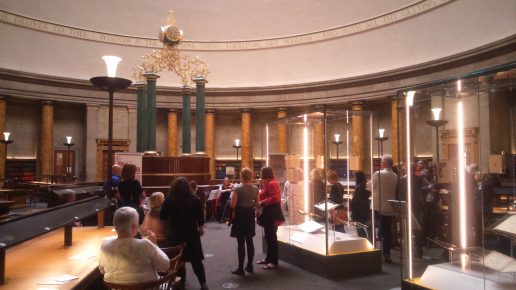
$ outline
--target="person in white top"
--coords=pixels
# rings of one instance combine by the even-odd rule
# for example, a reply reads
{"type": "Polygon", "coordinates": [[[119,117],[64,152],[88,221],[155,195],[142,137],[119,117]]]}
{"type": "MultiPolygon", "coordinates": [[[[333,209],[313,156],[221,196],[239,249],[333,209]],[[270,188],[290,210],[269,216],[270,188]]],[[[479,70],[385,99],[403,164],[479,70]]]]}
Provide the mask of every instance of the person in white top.
{"type": "Polygon", "coordinates": [[[372,180],[373,184],[373,193],[374,209],[380,216],[380,228],[382,239],[382,251],[384,256],[385,262],[389,263],[393,262],[390,257],[391,239],[391,231],[392,217],[395,213],[387,201],[396,199],[397,186],[398,182],[398,176],[392,171],[393,161],[392,156],[388,155],[384,155],[381,162],[382,170],[374,173],[372,180]]]}
{"type": "Polygon", "coordinates": [[[134,208],[128,207],[122,207],[115,212],[113,223],[118,236],[116,239],[106,241],[102,244],[99,261],[99,270],[104,276],[104,280],[113,283],[133,283],[149,281],[158,279],[157,271],[167,271],[170,267],[170,261],[167,255],[159,248],[155,244],[155,236],[151,231],[146,239],[137,239],[133,237],[138,233],[138,213],[134,208]]]}

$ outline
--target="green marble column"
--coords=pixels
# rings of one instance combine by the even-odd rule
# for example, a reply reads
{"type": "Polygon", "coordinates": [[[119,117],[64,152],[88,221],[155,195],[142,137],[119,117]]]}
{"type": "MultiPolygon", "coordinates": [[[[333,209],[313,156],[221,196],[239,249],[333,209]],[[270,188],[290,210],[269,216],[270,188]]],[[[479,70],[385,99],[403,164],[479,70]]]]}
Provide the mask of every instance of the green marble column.
{"type": "Polygon", "coordinates": [[[205,117],[206,119],[205,112],[205,85],[208,81],[203,77],[196,77],[192,79],[196,84],[196,111],[195,115],[196,137],[196,153],[205,152],[205,117]]]}
{"type": "Polygon", "coordinates": [[[182,89],[183,98],[182,119],[182,154],[191,154],[191,130],[190,126],[191,122],[191,109],[190,102],[191,88],[188,86],[183,86],[182,89]]]}
{"type": "Polygon", "coordinates": [[[146,102],[147,106],[146,115],[146,134],[145,151],[156,151],[156,117],[157,119],[156,110],[156,81],[159,75],[153,72],[147,72],[143,75],[146,79],[147,85],[147,98],[146,102]]]}
{"type": "Polygon", "coordinates": [[[137,89],[137,152],[144,152],[146,148],[146,115],[147,107],[146,82],[135,82],[135,86],[137,89]]]}

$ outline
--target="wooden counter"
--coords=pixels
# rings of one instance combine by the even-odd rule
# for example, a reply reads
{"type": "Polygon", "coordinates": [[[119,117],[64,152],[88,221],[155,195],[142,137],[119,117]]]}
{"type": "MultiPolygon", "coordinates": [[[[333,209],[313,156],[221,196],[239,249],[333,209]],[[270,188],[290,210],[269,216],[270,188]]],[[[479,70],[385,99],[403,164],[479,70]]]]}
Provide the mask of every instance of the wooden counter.
{"type": "Polygon", "coordinates": [[[27,190],[25,189],[0,189],[0,194],[4,200],[8,200],[13,201],[15,202],[12,208],[17,208],[24,207],[26,206],[27,190]]]}
{"type": "Polygon", "coordinates": [[[6,274],[5,283],[0,285],[0,289],[84,289],[101,274],[98,270],[98,261],[100,249],[103,239],[107,237],[116,236],[116,234],[111,227],[100,228],[94,227],[73,227],[73,243],[71,247],[64,247],[64,230],[63,228],[33,239],[10,248],[6,249],[6,274]],[[79,277],[78,279],[73,280],[61,285],[39,285],[39,283],[49,278],[62,275],[67,274],[79,277]],[[70,259],[71,256],[83,256],[95,256],[88,259],[70,259]]]}

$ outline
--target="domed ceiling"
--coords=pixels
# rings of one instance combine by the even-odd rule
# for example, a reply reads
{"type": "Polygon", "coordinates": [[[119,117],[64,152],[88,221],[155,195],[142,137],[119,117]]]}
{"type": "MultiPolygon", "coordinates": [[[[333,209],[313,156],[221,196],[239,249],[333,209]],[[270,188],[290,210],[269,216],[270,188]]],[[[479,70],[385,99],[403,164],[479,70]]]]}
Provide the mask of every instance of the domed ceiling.
{"type": "MultiPolygon", "coordinates": [[[[191,57],[198,56],[209,63],[208,87],[221,88],[265,87],[328,81],[373,74],[426,63],[486,45],[514,35],[516,24],[516,0],[487,1],[483,0],[323,0],[272,1],[210,0],[185,1],[87,0],[68,1],[64,0],[30,1],[0,0],[0,68],[38,74],[86,80],[93,76],[105,74],[101,56],[109,54],[122,57],[118,75],[128,78],[132,77],[132,70],[142,62],[142,56],[160,48],[158,37],[160,26],[164,24],[169,10],[173,10],[177,26],[184,30],[184,40],[180,52],[191,57]]],[[[162,73],[157,85],[175,87],[180,86],[180,80],[172,73],[162,73]]]]}

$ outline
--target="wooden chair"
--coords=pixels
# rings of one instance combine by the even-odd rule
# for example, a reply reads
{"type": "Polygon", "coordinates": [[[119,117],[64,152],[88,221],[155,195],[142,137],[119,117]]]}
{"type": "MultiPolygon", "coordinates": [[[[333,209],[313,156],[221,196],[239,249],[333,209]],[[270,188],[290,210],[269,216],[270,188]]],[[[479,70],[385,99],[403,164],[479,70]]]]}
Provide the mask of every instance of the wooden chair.
{"type": "Polygon", "coordinates": [[[170,268],[167,272],[163,273],[158,273],[160,277],[158,280],[138,283],[116,283],[108,282],[104,280],[104,285],[109,289],[116,290],[114,289],[123,290],[169,290],[173,287],[176,282],[176,277],[177,271],[179,267],[182,254],[184,246],[184,244],[173,247],[163,248],[161,249],[170,257],[170,268]]]}

